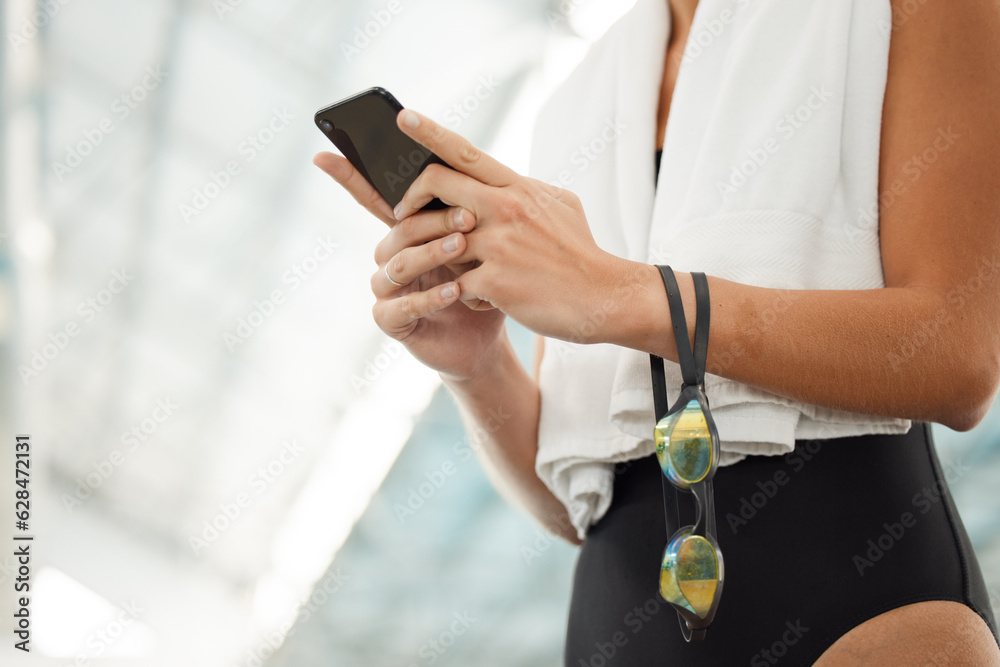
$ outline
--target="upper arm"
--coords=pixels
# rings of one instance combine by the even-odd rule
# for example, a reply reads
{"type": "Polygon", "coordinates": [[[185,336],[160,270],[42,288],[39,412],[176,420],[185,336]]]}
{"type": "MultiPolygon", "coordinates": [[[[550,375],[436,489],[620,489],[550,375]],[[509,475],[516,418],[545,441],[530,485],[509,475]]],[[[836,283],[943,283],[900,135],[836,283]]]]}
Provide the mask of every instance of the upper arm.
{"type": "Polygon", "coordinates": [[[536,335],[535,355],[534,364],[534,377],[537,381],[540,376],[540,368],[544,350],[544,337],[540,335],[536,335]]]}
{"type": "Polygon", "coordinates": [[[1000,4],[997,0],[892,0],[894,17],[883,118],[880,166],[880,242],[886,287],[915,287],[935,296],[957,329],[953,330],[977,355],[985,355],[994,376],[1000,347],[1000,173],[1000,4]]]}

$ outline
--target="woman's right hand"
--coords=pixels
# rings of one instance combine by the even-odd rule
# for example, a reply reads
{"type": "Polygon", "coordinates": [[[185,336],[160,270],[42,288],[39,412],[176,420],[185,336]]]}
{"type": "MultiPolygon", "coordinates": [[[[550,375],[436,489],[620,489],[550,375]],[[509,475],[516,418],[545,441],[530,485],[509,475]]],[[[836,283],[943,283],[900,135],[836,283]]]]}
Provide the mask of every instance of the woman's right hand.
{"type": "Polygon", "coordinates": [[[371,277],[371,287],[376,299],[373,311],[375,322],[387,335],[402,342],[417,359],[429,367],[454,379],[461,380],[475,377],[489,360],[504,330],[505,315],[487,303],[458,303],[460,287],[454,279],[473,266],[448,264],[466,250],[465,233],[474,229],[476,222],[471,211],[457,207],[434,210],[422,210],[400,221],[396,220],[388,203],[346,159],[329,152],[321,152],[315,156],[314,163],[338,182],[366,209],[389,226],[390,231],[375,248],[375,261],[379,268],[371,277]],[[403,286],[390,283],[390,278],[403,286]]]}

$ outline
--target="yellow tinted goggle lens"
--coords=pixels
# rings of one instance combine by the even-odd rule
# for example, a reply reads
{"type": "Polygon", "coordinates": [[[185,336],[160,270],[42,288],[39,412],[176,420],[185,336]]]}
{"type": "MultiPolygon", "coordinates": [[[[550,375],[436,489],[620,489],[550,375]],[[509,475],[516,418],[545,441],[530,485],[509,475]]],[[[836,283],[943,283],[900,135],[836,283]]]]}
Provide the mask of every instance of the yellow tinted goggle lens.
{"type": "Polygon", "coordinates": [[[706,417],[698,400],[691,400],[683,409],[661,419],[654,429],[654,439],[658,459],[662,470],[676,485],[685,488],[700,481],[705,478],[712,466],[713,449],[711,436],[706,417]]]}
{"type": "Polygon", "coordinates": [[[689,531],[675,537],[667,547],[662,562],[660,582],[660,593],[667,601],[689,610],[701,618],[705,618],[711,609],[718,586],[719,576],[719,562],[714,546],[703,536],[691,535],[689,531]]]}

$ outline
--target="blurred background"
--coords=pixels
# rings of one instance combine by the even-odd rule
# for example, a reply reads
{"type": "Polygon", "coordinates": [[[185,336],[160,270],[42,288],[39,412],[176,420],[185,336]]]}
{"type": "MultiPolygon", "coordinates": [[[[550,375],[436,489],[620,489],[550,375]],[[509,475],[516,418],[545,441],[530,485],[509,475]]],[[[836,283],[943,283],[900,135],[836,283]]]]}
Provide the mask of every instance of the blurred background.
{"type": "MultiPolygon", "coordinates": [[[[32,656],[13,651],[9,623],[3,624],[2,664],[102,665],[560,665],[575,549],[555,540],[501,500],[482,473],[450,396],[436,378],[376,328],[371,317],[372,251],[386,229],[310,163],[315,152],[332,148],[311,121],[315,109],[374,85],[459,132],[513,168],[526,173],[532,123],[539,105],[597,37],[634,3],[605,0],[337,0],[143,0],[6,0],[0,18],[0,369],[0,433],[32,435],[32,656]]],[[[995,411],[974,431],[959,434],[935,425],[935,436],[964,519],[1000,608],[1000,418],[995,411]]],[[[16,566],[10,541],[0,551],[0,614],[11,619],[16,566]]],[[[0,512],[13,516],[13,447],[3,447],[0,512]]],[[[532,333],[508,323],[523,362],[531,361],[532,333]]]]}

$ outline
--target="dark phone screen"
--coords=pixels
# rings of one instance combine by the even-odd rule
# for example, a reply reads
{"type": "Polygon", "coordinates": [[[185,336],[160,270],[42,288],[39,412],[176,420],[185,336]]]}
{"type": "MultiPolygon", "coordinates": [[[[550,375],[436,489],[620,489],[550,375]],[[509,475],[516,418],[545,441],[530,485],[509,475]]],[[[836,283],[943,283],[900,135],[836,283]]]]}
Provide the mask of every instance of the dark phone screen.
{"type": "MultiPolygon", "coordinates": [[[[396,125],[396,116],[402,107],[387,93],[367,91],[322,110],[316,114],[316,123],[340,151],[378,191],[392,207],[396,206],[410,185],[427,165],[433,163],[445,164],[439,157],[404,134],[396,125]],[[325,130],[323,120],[331,123],[333,127],[325,130]]],[[[440,209],[447,205],[435,198],[423,208],[428,209],[440,209]]]]}

